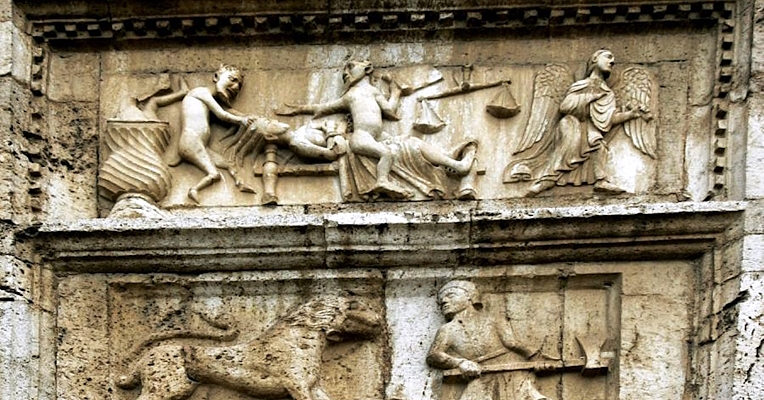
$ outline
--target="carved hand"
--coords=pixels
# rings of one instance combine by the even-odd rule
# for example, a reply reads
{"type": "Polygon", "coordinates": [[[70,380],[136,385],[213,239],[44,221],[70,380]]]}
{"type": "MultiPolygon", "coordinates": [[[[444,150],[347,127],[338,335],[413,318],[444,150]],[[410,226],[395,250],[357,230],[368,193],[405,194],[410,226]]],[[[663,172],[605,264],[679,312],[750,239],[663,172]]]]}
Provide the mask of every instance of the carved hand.
{"type": "Polygon", "coordinates": [[[462,376],[471,379],[480,376],[481,372],[481,368],[479,364],[475,362],[468,360],[462,360],[459,365],[459,369],[461,372],[462,376]]]}
{"type": "Polygon", "coordinates": [[[331,148],[335,153],[338,156],[340,156],[348,152],[347,151],[348,146],[346,140],[341,136],[335,136],[332,141],[331,148]]]}
{"type": "Polygon", "coordinates": [[[308,112],[304,106],[295,105],[287,103],[284,103],[282,108],[273,111],[277,115],[288,116],[292,116],[308,112]]]}
{"type": "Polygon", "coordinates": [[[239,124],[245,127],[247,127],[251,125],[255,121],[255,117],[253,116],[245,116],[240,119],[239,124]]]}
{"type": "Polygon", "coordinates": [[[646,121],[650,121],[654,118],[648,106],[639,106],[640,117],[646,121]]]}

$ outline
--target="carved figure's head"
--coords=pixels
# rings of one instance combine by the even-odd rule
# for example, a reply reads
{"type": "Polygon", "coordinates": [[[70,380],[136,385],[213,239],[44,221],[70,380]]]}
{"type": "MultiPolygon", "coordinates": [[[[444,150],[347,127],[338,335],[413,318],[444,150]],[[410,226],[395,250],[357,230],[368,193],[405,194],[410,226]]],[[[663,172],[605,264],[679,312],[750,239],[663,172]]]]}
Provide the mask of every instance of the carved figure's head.
{"type": "Polygon", "coordinates": [[[230,102],[235,99],[241,89],[241,85],[243,78],[241,71],[236,67],[224,64],[222,64],[216,72],[212,81],[215,83],[216,95],[225,105],[230,106],[230,102]]]}
{"type": "Polygon", "coordinates": [[[604,78],[607,79],[611,73],[615,60],[614,56],[612,52],[606,49],[600,49],[592,54],[587,65],[587,76],[590,76],[595,69],[601,72],[604,78]]]}
{"type": "Polygon", "coordinates": [[[477,288],[472,282],[461,280],[454,280],[445,284],[438,293],[438,302],[445,317],[449,320],[454,316],[469,307],[478,307],[482,305],[480,298],[480,293],[477,288]]]}
{"type": "Polygon", "coordinates": [[[315,297],[306,303],[301,305],[284,319],[289,325],[304,326],[309,328],[326,332],[328,340],[339,341],[347,337],[371,337],[378,333],[382,318],[376,311],[361,300],[351,299],[341,296],[325,295],[315,297]]]}
{"type": "Polygon", "coordinates": [[[349,87],[351,86],[373,72],[373,67],[370,61],[366,60],[361,61],[353,60],[349,60],[346,64],[344,68],[342,76],[345,87],[349,87]]]}
{"type": "Polygon", "coordinates": [[[249,129],[259,132],[267,141],[276,141],[282,135],[288,131],[290,127],[288,124],[275,120],[261,117],[257,117],[251,125],[249,129]]]}

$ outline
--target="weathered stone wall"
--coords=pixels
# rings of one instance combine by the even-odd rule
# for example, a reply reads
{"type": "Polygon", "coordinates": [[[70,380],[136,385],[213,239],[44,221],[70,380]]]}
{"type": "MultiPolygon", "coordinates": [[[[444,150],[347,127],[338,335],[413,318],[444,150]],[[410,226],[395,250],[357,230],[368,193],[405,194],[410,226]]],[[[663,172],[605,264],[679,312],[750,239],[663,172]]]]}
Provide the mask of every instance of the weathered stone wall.
{"type": "MultiPolygon", "coordinates": [[[[481,290],[486,313],[511,321],[516,334],[533,346],[570,361],[581,354],[574,338],[584,334],[608,336],[604,351],[616,361],[606,372],[590,377],[567,373],[538,376],[538,390],[555,399],[764,399],[764,173],[762,45],[764,5],[749,1],[658,5],[627,2],[617,5],[539,7],[527,1],[493,21],[488,11],[494,2],[361,2],[300,3],[178,2],[158,8],[143,0],[133,4],[0,0],[0,377],[0,399],[136,399],[150,383],[128,389],[119,385],[135,360],[149,353],[162,363],[184,345],[214,353],[216,347],[265,339],[270,326],[289,319],[292,311],[328,293],[362,299],[384,322],[369,338],[344,337],[319,355],[319,384],[330,398],[397,399],[458,399],[465,385],[443,381],[443,372],[425,362],[438,328],[447,322],[438,309],[438,290],[451,279],[470,280],[481,290]],[[185,198],[188,188],[203,175],[188,164],[179,167],[164,219],[104,219],[113,203],[99,196],[97,184],[107,121],[118,113],[118,101],[166,76],[184,78],[191,87],[203,85],[222,61],[241,66],[246,80],[236,108],[265,115],[283,103],[328,101],[342,93],[339,70],[348,54],[370,58],[379,71],[409,65],[436,65],[457,77],[463,64],[476,63],[475,81],[511,75],[514,96],[524,105],[530,101],[534,71],[547,62],[568,64],[580,77],[590,52],[608,46],[625,65],[648,66],[659,89],[660,156],[654,162],[638,152],[623,135],[612,143],[614,180],[634,193],[609,197],[592,193],[591,186],[555,188],[534,199],[521,198],[521,189],[501,183],[500,170],[531,111],[524,108],[515,120],[472,123],[483,109],[464,102],[445,106],[451,125],[466,131],[492,128],[478,154],[480,200],[344,204],[334,176],[288,177],[281,181],[279,206],[260,206],[260,195],[239,194],[228,176],[204,195],[201,208],[185,198]],[[191,332],[187,338],[156,347],[147,338],[165,332],[191,332]],[[629,29],[627,21],[642,23],[656,21],[652,32],[629,29]],[[275,12],[259,19],[249,16],[266,11],[275,12]],[[335,30],[321,36],[310,29],[335,30]],[[675,24],[660,18],[687,18],[675,24]]],[[[200,387],[190,399],[250,399],[234,381],[200,387]]],[[[179,131],[179,104],[159,112],[179,131]]],[[[414,121],[415,102],[410,98],[401,112],[406,125],[414,121]]],[[[430,136],[428,142],[448,148],[453,136],[430,136]]],[[[287,120],[295,127],[310,120],[299,116],[287,120]]]]}

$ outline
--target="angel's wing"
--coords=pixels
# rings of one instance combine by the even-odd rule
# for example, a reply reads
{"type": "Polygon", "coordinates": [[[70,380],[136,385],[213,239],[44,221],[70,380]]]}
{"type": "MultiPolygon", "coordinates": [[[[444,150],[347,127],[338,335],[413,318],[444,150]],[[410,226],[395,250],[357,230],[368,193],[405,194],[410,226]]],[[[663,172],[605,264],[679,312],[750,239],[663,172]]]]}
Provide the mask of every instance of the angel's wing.
{"type": "Polygon", "coordinates": [[[534,90],[531,114],[519,145],[513,154],[520,154],[540,142],[551,140],[553,130],[559,118],[559,105],[565,93],[573,82],[573,77],[570,71],[566,66],[558,64],[549,64],[536,74],[534,81],[534,90]]]}
{"type": "Polygon", "coordinates": [[[573,75],[566,66],[557,64],[549,64],[536,74],[534,81],[534,90],[530,117],[529,118],[519,144],[513,155],[518,156],[505,167],[503,178],[505,183],[533,180],[535,172],[547,159],[550,152],[554,150],[555,134],[555,128],[561,116],[559,106],[566,92],[573,82],[573,75]]]}
{"type": "Polygon", "coordinates": [[[624,70],[621,74],[620,80],[615,90],[619,105],[625,109],[648,109],[648,118],[636,118],[623,123],[624,133],[629,137],[636,148],[652,158],[656,159],[656,124],[650,114],[655,108],[654,85],[645,69],[638,67],[631,67],[624,70]]]}

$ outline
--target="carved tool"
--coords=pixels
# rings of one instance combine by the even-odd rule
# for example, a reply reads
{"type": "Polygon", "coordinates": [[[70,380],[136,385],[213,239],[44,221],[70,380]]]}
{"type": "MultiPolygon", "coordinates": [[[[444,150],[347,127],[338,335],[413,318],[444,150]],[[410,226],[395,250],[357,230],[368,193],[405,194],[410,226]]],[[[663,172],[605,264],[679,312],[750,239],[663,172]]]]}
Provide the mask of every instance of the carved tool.
{"type": "Polygon", "coordinates": [[[413,67],[396,68],[392,77],[401,89],[401,96],[408,96],[418,91],[442,81],[443,77],[440,71],[434,68],[427,66],[411,66],[413,67]]]}
{"type": "Polygon", "coordinates": [[[481,84],[471,84],[467,82],[463,83],[460,86],[451,88],[443,92],[428,96],[420,97],[419,100],[431,100],[444,98],[453,96],[472,92],[484,89],[496,87],[506,83],[507,84],[512,82],[509,80],[502,80],[493,82],[481,84]]]}
{"type": "Polygon", "coordinates": [[[421,100],[417,108],[417,118],[414,123],[413,128],[420,132],[427,134],[435,133],[441,131],[446,125],[443,120],[432,107],[428,100],[421,100]]]}
{"type": "MultiPolygon", "coordinates": [[[[481,365],[481,373],[493,373],[517,371],[537,371],[541,373],[579,372],[583,375],[588,376],[606,374],[609,370],[612,357],[607,357],[608,353],[602,351],[605,341],[601,345],[597,345],[597,341],[589,337],[575,337],[584,355],[576,360],[550,361],[523,361],[486,365],[481,365]]],[[[481,357],[474,361],[479,363],[499,356],[508,352],[501,350],[481,357]]],[[[444,371],[444,378],[455,377],[460,377],[463,373],[457,368],[444,371]]]]}
{"type": "Polygon", "coordinates": [[[497,118],[503,119],[512,117],[516,115],[520,112],[520,107],[512,95],[509,87],[509,83],[503,82],[501,90],[486,107],[486,111],[491,115],[497,118]]]}
{"type": "Polygon", "coordinates": [[[495,87],[504,84],[510,84],[511,80],[503,80],[480,84],[472,84],[471,80],[474,67],[470,64],[462,66],[461,73],[461,81],[453,77],[457,86],[450,88],[443,92],[427,96],[420,97],[418,100],[430,100],[439,99],[472,92],[484,89],[495,87]]]}

